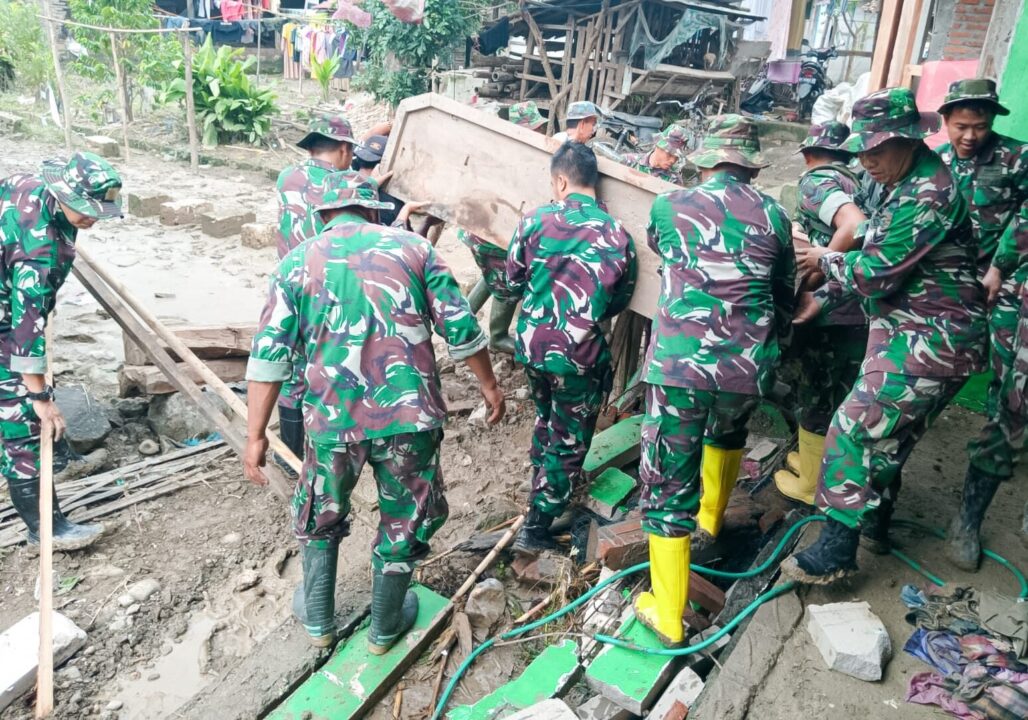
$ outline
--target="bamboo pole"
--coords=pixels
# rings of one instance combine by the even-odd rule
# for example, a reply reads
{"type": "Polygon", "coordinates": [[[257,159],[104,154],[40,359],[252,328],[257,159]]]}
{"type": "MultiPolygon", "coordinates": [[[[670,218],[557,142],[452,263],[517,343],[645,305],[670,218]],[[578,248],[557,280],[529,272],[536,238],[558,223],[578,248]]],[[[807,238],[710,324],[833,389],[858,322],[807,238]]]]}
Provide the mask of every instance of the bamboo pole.
{"type": "MultiPolygon", "coordinates": [[[[53,676],[54,670],[52,621],[53,615],[53,427],[48,419],[42,419],[40,434],[39,543],[39,648],[35,718],[46,718],[52,713],[54,705],[54,692],[53,676]]],[[[49,362],[52,339],[52,324],[47,324],[45,331],[47,354],[46,384],[52,386],[52,369],[49,362]]]]}
{"type": "Polygon", "coordinates": [[[190,163],[191,169],[194,173],[198,172],[199,164],[199,156],[194,93],[192,59],[192,39],[188,32],[182,34],[183,46],[185,82],[186,92],[185,96],[186,114],[190,154],[190,163]]]}
{"type": "MultiPolygon", "coordinates": [[[[46,24],[53,63],[55,80],[61,105],[61,116],[63,124],[66,151],[70,154],[72,150],[72,145],[70,109],[64,82],[63,72],[61,67],[54,21],[47,16],[46,24]]],[[[44,17],[49,15],[47,0],[40,0],[44,17]]]]}
{"type": "Polygon", "coordinates": [[[126,92],[124,72],[120,62],[118,50],[118,39],[116,33],[110,32],[108,35],[111,43],[112,53],[112,60],[114,65],[116,81],[118,85],[120,102],[122,114],[122,119],[121,119],[125,161],[128,161],[130,156],[129,133],[128,127],[129,117],[128,101],[126,92]]]}

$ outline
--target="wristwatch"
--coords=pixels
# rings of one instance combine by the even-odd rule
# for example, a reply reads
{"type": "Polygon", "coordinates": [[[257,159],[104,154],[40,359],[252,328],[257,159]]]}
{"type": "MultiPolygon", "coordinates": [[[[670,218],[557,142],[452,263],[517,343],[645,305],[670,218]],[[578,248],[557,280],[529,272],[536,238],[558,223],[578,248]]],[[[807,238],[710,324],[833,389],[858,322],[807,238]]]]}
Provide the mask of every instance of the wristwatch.
{"type": "Polygon", "coordinates": [[[37,393],[31,392],[26,393],[28,398],[33,401],[49,401],[53,399],[54,395],[54,388],[49,385],[45,385],[42,391],[37,393]]]}

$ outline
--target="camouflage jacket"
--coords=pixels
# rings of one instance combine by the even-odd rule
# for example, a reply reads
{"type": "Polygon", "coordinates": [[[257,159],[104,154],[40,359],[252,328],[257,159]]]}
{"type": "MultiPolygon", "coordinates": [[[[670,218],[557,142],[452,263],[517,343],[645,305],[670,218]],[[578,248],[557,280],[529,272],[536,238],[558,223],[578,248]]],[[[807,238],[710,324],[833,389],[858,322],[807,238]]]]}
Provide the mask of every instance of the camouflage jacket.
{"type": "Polygon", "coordinates": [[[966,204],[951,173],[940,158],[923,145],[908,176],[889,189],[884,202],[867,221],[861,252],[829,253],[821,258],[820,267],[831,280],[814,294],[821,298],[842,292],[854,292],[863,297],[870,324],[868,351],[863,367],[863,372],[882,371],[925,377],[955,377],[968,375],[983,369],[986,327],[983,291],[977,277],[976,258],[977,251],[966,204]]]}
{"type": "Polygon", "coordinates": [[[277,246],[279,258],[284,258],[292,249],[321,232],[324,225],[318,213],[314,211],[324,191],[324,181],[327,176],[338,171],[333,165],[311,157],[304,163],[288,167],[279,174],[277,185],[279,212],[279,234],[277,246]]]}
{"type": "Polygon", "coordinates": [[[778,203],[728,172],[719,172],[695,188],[658,195],[652,207],[648,236],[649,246],[663,259],[661,294],[647,353],[645,382],[704,390],[720,390],[754,395],[769,392],[780,352],[778,339],[791,328],[796,270],[789,217],[778,203]]]}
{"type": "Polygon", "coordinates": [[[940,146],[936,151],[950,169],[968,203],[972,222],[978,244],[979,268],[982,273],[991,262],[1009,276],[1019,263],[1018,254],[1023,262],[1028,246],[1028,145],[993,132],[991,137],[974,158],[959,159],[949,143],[940,146]],[[1005,252],[997,254],[997,248],[1002,246],[1005,252]]]}
{"type": "MultiPolygon", "coordinates": [[[[860,180],[847,166],[830,164],[813,168],[802,175],[798,184],[798,201],[794,219],[813,244],[823,247],[829,246],[834,234],[833,220],[839,209],[849,203],[859,204],[860,180]]],[[[858,298],[849,297],[827,309],[819,316],[817,323],[827,325],[867,325],[867,319],[862,309],[858,298]]]]}
{"type": "Polygon", "coordinates": [[[44,331],[48,316],[55,306],[57,292],[67,278],[75,258],[76,229],[67,221],[56,200],[46,189],[41,179],[32,175],[17,174],[0,181],[0,270],[2,277],[0,288],[0,363],[15,373],[43,374],[46,370],[46,351],[44,331]]]}
{"type": "Polygon", "coordinates": [[[649,161],[650,152],[643,152],[639,153],[629,153],[621,156],[621,162],[626,166],[646,174],[654,176],[677,185],[682,185],[682,177],[680,173],[675,172],[674,168],[666,170],[657,169],[650,166],[649,161]]]}
{"type": "Polygon", "coordinates": [[[507,282],[506,267],[507,251],[501,247],[490,242],[463,229],[458,229],[458,240],[468,248],[490,291],[493,296],[502,299],[509,299],[510,293],[507,282]]]}
{"type": "Polygon", "coordinates": [[[554,375],[577,375],[610,370],[611,354],[599,323],[614,316],[626,308],[634,290],[637,270],[633,240],[621,224],[607,213],[604,204],[586,195],[572,194],[563,201],[543,206],[526,215],[519,224],[508,249],[506,268],[511,297],[522,299],[522,308],[517,320],[516,359],[521,363],[554,375]]]}
{"type": "Polygon", "coordinates": [[[254,340],[247,371],[247,380],[282,383],[291,377],[294,362],[305,362],[302,374],[306,387],[304,402],[305,425],[310,438],[316,443],[348,443],[441,427],[447,417],[432,342],[432,329],[446,340],[451,358],[464,360],[488,344],[448,267],[427,240],[407,231],[370,224],[355,215],[343,213],[328,223],[322,233],[289,253],[272,276],[269,295],[254,340]]]}

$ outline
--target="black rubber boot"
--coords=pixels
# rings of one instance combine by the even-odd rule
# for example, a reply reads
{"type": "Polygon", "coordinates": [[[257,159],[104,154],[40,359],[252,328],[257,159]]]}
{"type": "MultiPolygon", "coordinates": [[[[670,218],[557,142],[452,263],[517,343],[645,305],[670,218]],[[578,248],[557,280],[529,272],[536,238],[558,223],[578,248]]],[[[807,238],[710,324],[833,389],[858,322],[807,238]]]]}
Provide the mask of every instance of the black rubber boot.
{"type": "Polygon", "coordinates": [[[852,529],[840,522],[829,518],[817,541],[806,549],[787,558],[781,565],[782,576],[804,584],[828,585],[851,575],[857,571],[856,557],[860,533],[859,529],[852,529]]]}
{"type": "Polygon", "coordinates": [[[860,532],[860,546],[873,553],[879,555],[889,554],[892,548],[889,532],[901,482],[897,482],[882,494],[879,506],[874,512],[865,517],[860,532]]]}
{"type": "Polygon", "coordinates": [[[473,314],[477,314],[491,295],[489,288],[484,278],[481,278],[478,282],[472,289],[467,298],[473,314]]]}
{"type": "Polygon", "coordinates": [[[510,326],[517,308],[517,303],[504,303],[494,298],[491,306],[489,322],[489,349],[495,352],[500,352],[513,355],[515,351],[515,342],[510,336],[510,326]]]}
{"type": "MultiPolygon", "coordinates": [[[[306,440],[302,408],[292,408],[278,405],[279,421],[279,435],[285,445],[302,461],[304,457],[305,440],[306,440]]],[[[275,454],[275,460],[289,478],[295,480],[298,476],[295,470],[284,461],[279,455],[275,454]]]]}
{"type": "MultiPolygon", "coordinates": [[[[105,527],[101,524],[77,524],[67,519],[59,507],[56,491],[53,492],[52,524],[53,528],[53,550],[66,552],[83,549],[92,545],[105,533],[105,527]]],[[[21,479],[13,479],[7,478],[12,504],[28,528],[27,539],[30,545],[39,545],[39,478],[21,479]]]]}
{"type": "Polygon", "coordinates": [[[373,576],[371,614],[371,621],[368,634],[368,650],[375,655],[385,654],[414,624],[418,615],[419,601],[418,596],[409,589],[412,573],[384,575],[380,570],[375,570],[373,576]]]}
{"type": "Polygon", "coordinates": [[[976,572],[979,566],[981,557],[980,528],[985,514],[1003,478],[1001,478],[982,472],[969,465],[966,474],[962,502],[958,515],[954,517],[949,527],[946,557],[953,565],[968,572],[976,572]]]}
{"type": "Polygon", "coordinates": [[[533,506],[530,510],[511,547],[512,551],[522,553],[534,555],[547,550],[555,550],[557,545],[552,536],[550,529],[554,521],[554,516],[545,513],[533,506]]]}
{"type": "Polygon", "coordinates": [[[339,548],[337,544],[331,544],[327,547],[301,545],[301,553],[303,572],[302,584],[293,595],[293,611],[297,618],[304,626],[313,645],[319,647],[329,647],[335,642],[335,590],[339,548]]]}

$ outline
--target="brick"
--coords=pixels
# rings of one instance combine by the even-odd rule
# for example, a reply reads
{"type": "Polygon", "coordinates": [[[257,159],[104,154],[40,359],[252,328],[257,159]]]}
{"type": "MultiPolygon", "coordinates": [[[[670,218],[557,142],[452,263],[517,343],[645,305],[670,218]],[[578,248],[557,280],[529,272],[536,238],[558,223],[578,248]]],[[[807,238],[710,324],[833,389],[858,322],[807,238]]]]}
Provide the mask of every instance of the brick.
{"type": "Polygon", "coordinates": [[[542,702],[512,715],[505,716],[505,720],[578,720],[575,714],[567,704],[560,700],[553,699],[542,702]]]}
{"type": "Polygon", "coordinates": [[[107,136],[99,135],[94,135],[85,137],[86,145],[90,150],[103,157],[108,158],[118,158],[120,155],[120,147],[118,141],[107,136]]]}
{"type": "MultiPolygon", "coordinates": [[[[660,655],[652,655],[608,645],[599,653],[586,670],[585,679],[589,687],[622,708],[639,716],[649,709],[668,683],[675,665],[675,657],[660,655]]],[[[662,647],[657,637],[631,616],[616,634],[628,642],[644,647],[657,648],[662,647]]]]}
{"type": "Polygon", "coordinates": [[[126,200],[129,214],[139,217],[151,217],[160,215],[161,211],[161,207],[164,203],[171,202],[172,198],[165,194],[159,193],[155,194],[151,193],[146,194],[132,193],[126,193],[126,200]]]}
{"type": "Polygon", "coordinates": [[[511,564],[511,569],[519,582],[533,586],[554,587],[561,583],[569,574],[571,567],[571,562],[568,557],[544,553],[536,557],[519,554],[511,564]]]}
{"type": "Polygon", "coordinates": [[[240,231],[242,245],[248,247],[258,249],[268,247],[275,247],[277,243],[277,228],[271,224],[251,222],[243,224],[240,231]]]}
{"type": "Polygon", "coordinates": [[[590,485],[583,504],[585,508],[607,520],[623,519],[627,514],[622,507],[637,486],[637,480],[617,468],[609,467],[593,480],[590,485]]]}
{"type": "Polygon", "coordinates": [[[587,478],[592,478],[597,476],[609,467],[622,467],[638,459],[640,455],[640,447],[642,416],[637,415],[617,423],[604,431],[595,434],[583,465],[583,470],[587,478]]]}
{"type": "Polygon", "coordinates": [[[808,605],[808,632],[828,666],[832,669],[866,681],[877,681],[882,678],[885,664],[891,655],[891,642],[887,631],[881,620],[871,612],[868,602],[846,602],[824,605],[808,605]]]}
{"type": "MultiPolygon", "coordinates": [[[[0,657],[4,658],[0,665],[0,712],[35,685],[38,667],[39,627],[40,613],[33,612],[0,634],[0,657]]],[[[87,635],[68,618],[57,612],[52,612],[54,667],[58,666],[68,659],[84,645],[87,635]]]]}
{"type": "Polygon", "coordinates": [[[160,216],[160,224],[172,226],[194,224],[198,222],[200,215],[213,209],[213,205],[211,202],[196,198],[165,202],[161,207],[160,216]]]}
{"type": "Polygon", "coordinates": [[[689,601],[698,604],[712,616],[717,615],[724,608],[725,600],[725,592],[706,579],[694,572],[690,571],[689,576],[689,601]]]}
{"type": "Polygon", "coordinates": [[[200,214],[199,218],[201,229],[206,235],[216,238],[222,238],[240,234],[242,225],[255,222],[256,216],[254,212],[248,210],[244,211],[237,209],[212,209],[200,214]]]}
{"type": "Polygon", "coordinates": [[[689,710],[696,701],[703,689],[704,683],[700,676],[691,668],[687,667],[679,672],[647,716],[648,720],[685,720],[689,710]]]}
{"type": "Polygon", "coordinates": [[[585,703],[579,706],[576,710],[578,720],[633,720],[634,715],[602,696],[596,696],[585,703]]]}
{"type": "Polygon", "coordinates": [[[642,530],[640,517],[636,511],[622,522],[601,526],[594,522],[590,529],[590,536],[587,545],[587,556],[588,560],[599,559],[606,567],[616,570],[624,569],[647,559],[648,553],[648,543],[647,534],[642,530]]]}

